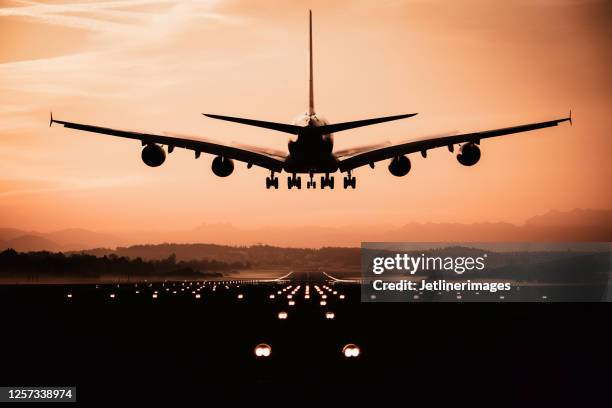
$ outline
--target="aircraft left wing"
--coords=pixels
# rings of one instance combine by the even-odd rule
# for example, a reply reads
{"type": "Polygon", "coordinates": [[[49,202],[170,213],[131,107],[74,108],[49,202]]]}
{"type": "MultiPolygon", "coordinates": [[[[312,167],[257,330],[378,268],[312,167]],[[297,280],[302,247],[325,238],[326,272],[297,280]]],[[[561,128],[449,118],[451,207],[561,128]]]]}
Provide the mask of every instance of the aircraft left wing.
{"type": "Polygon", "coordinates": [[[151,143],[168,146],[170,152],[176,147],[195,151],[196,159],[202,153],[207,153],[221,156],[247,163],[249,166],[254,165],[278,172],[282,171],[284,162],[284,158],[276,155],[268,154],[262,151],[257,151],[239,147],[229,146],[215,142],[186,137],[168,136],[113,129],[96,126],[53,119],[51,114],[50,125],[54,123],[60,124],[67,128],[131,139],[140,140],[143,145],[151,143]]]}
{"type": "Polygon", "coordinates": [[[481,139],[501,136],[556,126],[561,123],[572,120],[570,111],[569,117],[565,118],[504,128],[478,132],[421,139],[386,147],[378,148],[358,153],[339,160],[339,168],[341,172],[352,170],[359,167],[383,160],[412,153],[419,152],[425,155],[427,150],[446,146],[451,150],[455,144],[462,143],[474,143],[479,144],[481,139]]]}

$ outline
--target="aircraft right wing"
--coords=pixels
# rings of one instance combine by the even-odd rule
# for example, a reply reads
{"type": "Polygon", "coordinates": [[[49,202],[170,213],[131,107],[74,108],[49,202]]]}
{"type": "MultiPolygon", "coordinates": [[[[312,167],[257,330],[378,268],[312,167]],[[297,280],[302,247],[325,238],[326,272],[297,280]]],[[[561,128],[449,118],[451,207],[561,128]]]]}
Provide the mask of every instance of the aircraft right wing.
{"type": "Polygon", "coordinates": [[[451,150],[454,144],[463,143],[474,143],[479,144],[481,139],[494,137],[529,131],[555,126],[563,122],[569,121],[571,124],[571,110],[569,117],[560,119],[485,131],[455,135],[450,135],[439,137],[421,139],[386,147],[378,148],[358,153],[339,160],[339,168],[341,172],[352,170],[356,168],[383,160],[416,152],[421,152],[424,156],[427,150],[440,147],[449,147],[451,150]]]}
{"type": "Polygon", "coordinates": [[[168,136],[135,132],[108,128],[53,119],[51,114],[50,125],[54,123],[60,124],[67,128],[108,135],[132,139],[140,140],[143,145],[148,144],[158,144],[168,146],[169,153],[176,147],[183,148],[194,151],[197,159],[202,152],[221,156],[240,161],[245,162],[249,165],[254,165],[278,172],[282,172],[284,161],[284,157],[239,147],[229,146],[215,142],[196,139],[185,136],[168,136]]]}

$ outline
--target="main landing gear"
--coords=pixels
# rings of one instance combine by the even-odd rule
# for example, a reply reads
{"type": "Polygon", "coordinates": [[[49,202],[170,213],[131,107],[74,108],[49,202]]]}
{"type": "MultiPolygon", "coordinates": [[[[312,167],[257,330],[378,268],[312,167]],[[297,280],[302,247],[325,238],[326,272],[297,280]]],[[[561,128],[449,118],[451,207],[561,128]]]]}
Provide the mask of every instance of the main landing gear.
{"type": "Polygon", "coordinates": [[[274,172],[271,172],[271,173],[270,177],[267,177],[266,180],[266,188],[269,189],[272,187],[273,187],[276,189],[278,189],[279,184],[278,179],[279,178],[274,176],[274,172]]]}
{"type": "Polygon", "coordinates": [[[296,189],[301,189],[301,177],[297,177],[295,173],[294,172],[292,176],[287,178],[288,182],[288,189],[292,189],[294,187],[298,188],[296,189]]]}
{"type": "Polygon", "coordinates": [[[356,187],[356,178],[352,176],[350,170],[345,178],[344,176],[344,189],[347,189],[349,186],[353,188],[354,190],[356,187]]]}
{"type": "Polygon", "coordinates": [[[331,189],[334,189],[334,176],[330,177],[328,173],[326,173],[326,175],[321,177],[321,189],[325,189],[323,188],[328,187],[331,189]]]}

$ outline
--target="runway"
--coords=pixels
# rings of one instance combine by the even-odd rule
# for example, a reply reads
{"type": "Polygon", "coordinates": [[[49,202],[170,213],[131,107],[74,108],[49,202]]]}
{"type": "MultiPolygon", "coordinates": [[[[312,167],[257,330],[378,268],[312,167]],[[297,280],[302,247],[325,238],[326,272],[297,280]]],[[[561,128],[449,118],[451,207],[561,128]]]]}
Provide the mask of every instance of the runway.
{"type": "Polygon", "coordinates": [[[430,396],[430,402],[475,388],[481,397],[510,389],[517,399],[537,385],[536,397],[546,402],[569,401],[586,391],[595,396],[605,389],[602,378],[591,374],[604,367],[609,356],[600,354],[607,346],[603,305],[435,303],[361,303],[359,284],[341,282],[316,274],[295,274],[281,281],[181,281],[125,283],[110,285],[0,285],[0,304],[4,319],[2,342],[3,357],[0,383],[8,385],[77,385],[78,401],[175,401],[195,397],[204,401],[286,401],[298,397],[302,402],[326,397],[327,401],[391,401],[394,395],[387,392],[401,386],[427,393],[443,387],[447,393],[430,396]],[[268,356],[256,347],[263,344],[270,347],[268,356]],[[525,370],[528,365],[541,368],[537,372],[525,370]],[[351,350],[347,356],[346,345],[357,346],[351,350]],[[568,353],[568,347],[581,353],[568,353]]]}

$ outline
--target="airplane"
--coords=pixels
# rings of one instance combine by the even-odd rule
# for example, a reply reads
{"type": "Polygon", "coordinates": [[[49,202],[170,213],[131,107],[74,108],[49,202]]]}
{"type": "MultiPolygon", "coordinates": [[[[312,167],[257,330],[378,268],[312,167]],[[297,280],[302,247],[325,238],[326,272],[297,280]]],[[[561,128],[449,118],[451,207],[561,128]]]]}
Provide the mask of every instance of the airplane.
{"type": "Polygon", "coordinates": [[[209,118],[268,129],[293,135],[295,139],[288,142],[288,153],[250,146],[229,145],[188,137],[151,134],[120,130],[54,119],[51,112],[49,127],[55,122],[67,128],[139,140],[143,147],[141,157],[144,163],[153,168],[163,164],[166,158],[165,145],[169,154],[177,147],[194,151],[196,160],[203,152],[217,156],[212,160],[212,171],[216,176],[226,177],[233,173],[235,160],[247,163],[247,169],[257,165],[270,171],[270,176],[266,178],[266,188],[278,189],[279,183],[276,173],[287,172],[287,189],[301,189],[301,174],[309,174],[308,188],[316,188],[315,174],[322,174],[320,187],[334,189],[334,177],[329,175],[337,172],[345,173],[343,187],[356,189],[356,178],[351,174],[354,169],[367,165],[374,168],[374,163],[389,159],[388,171],[396,177],[406,176],[412,167],[408,154],[420,152],[424,159],[430,149],[445,147],[452,153],[456,144],[460,146],[456,158],[461,165],[473,167],[481,158],[480,143],[483,139],[556,126],[567,121],[572,125],[571,109],[568,117],[541,122],[470,133],[429,137],[392,145],[388,143],[352,148],[334,152],[334,133],[371,125],[413,117],[416,113],[382,117],[332,124],[316,113],[314,108],[312,10],[309,12],[309,109],[290,124],[202,113],[209,118]]]}

